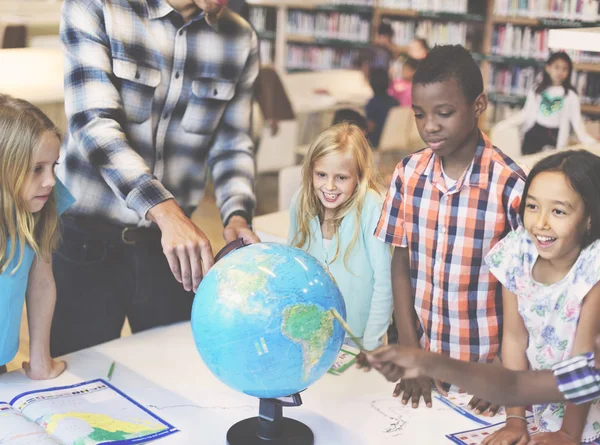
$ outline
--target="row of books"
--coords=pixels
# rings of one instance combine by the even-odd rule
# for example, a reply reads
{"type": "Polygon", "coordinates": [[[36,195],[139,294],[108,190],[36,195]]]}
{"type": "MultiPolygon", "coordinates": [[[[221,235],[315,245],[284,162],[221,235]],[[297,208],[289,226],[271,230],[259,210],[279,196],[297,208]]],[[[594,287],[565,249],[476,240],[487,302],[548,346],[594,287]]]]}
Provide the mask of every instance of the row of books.
{"type": "Polygon", "coordinates": [[[354,67],[357,58],[359,54],[358,50],[353,50],[304,45],[287,44],[287,54],[286,67],[293,70],[298,69],[320,70],[340,68],[350,69],[354,67]]]}
{"type": "Polygon", "coordinates": [[[374,6],[375,4],[375,0],[321,0],[323,4],[330,5],[339,5],[343,6],[347,5],[358,6],[374,6]]]}
{"type": "Polygon", "coordinates": [[[468,13],[468,0],[379,0],[379,6],[387,8],[410,9],[420,11],[442,12],[461,13],[468,13]]]}
{"type": "MultiPolygon", "coordinates": [[[[491,93],[509,96],[525,97],[531,91],[540,80],[543,68],[539,67],[520,67],[516,66],[508,67],[491,66],[487,83],[487,91],[491,93]]],[[[600,102],[600,73],[593,73],[578,71],[574,71],[572,75],[571,82],[580,98],[581,102],[585,104],[596,104],[600,102]]]]}
{"type": "Polygon", "coordinates": [[[249,11],[249,22],[254,26],[255,30],[259,32],[270,31],[275,31],[276,27],[275,18],[275,11],[264,7],[251,7],[249,11]]]}
{"type": "Polygon", "coordinates": [[[597,21],[599,18],[599,0],[495,0],[494,5],[494,14],[505,16],[518,16],[538,18],[551,18],[568,20],[597,21]]]}
{"type": "Polygon", "coordinates": [[[549,54],[548,43],[549,29],[536,29],[529,27],[517,26],[510,24],[495,26],[492,38],[491,54],[509,57],[531,58],[541,60],[546,60],[549,54]]]}
{"type": "Polygon", "coordinates": [[[468,24],[465,22],[441,22],[428,20],[414,21],[408,21],[392,20],[390,23],[394,31],[393,43],[400,46],[406,46],[416,36],[426,39],[430,45],[441,44],[460,44],[468,47],[467,40],[467,32],[468,24]]]}
{"type": "Polygon", "coordinates": [[[318,12],[290,11],[288,15],[287,32],[293,34],[312,36],[319,38],[325,38],[346,40],[364,43],[368,43],[370,38],[370,30],[371,22],[369,18],[356,14],[332,12],[318,12]]]}
{"type": "Polygon", "coordinates": [[[264,65],[269,65],[274,63],[274,50],[273,41],[269,40],[260,40],[259,47],[260,63],[264,65]]]}

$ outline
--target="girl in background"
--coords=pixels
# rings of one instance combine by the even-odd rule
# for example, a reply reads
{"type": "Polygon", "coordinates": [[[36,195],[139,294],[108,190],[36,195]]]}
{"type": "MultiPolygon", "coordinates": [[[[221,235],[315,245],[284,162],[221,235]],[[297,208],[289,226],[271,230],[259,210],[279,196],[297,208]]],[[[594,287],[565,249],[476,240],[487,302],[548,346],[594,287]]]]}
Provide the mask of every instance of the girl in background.
{"type": "Polygon", "coordinates": [[[73,198],[55,177],[54,168],[59,157],[60,143],[59,131],[46,115],[28,102],[0,94],[0,373],[6,371],[5,364],[11,361],[18,351],[20,326],[23,306],[26,299],[30,338],[30,362],[22,363],[27,375],[33,379],[49,379],[57,377],[64,371],[66,365],[51,358],[49,345],[50,329],[56,297],[56,292],[52,270],[51,254],[58,242],[58,216],[73,203],[73,198]]]}
{"type": "Polygon", "coordinates": [[[305,159],[302,170],[302,187],[293,199],[290,209],[290,229],[288,237],[289,243],[306,251],[322,262],[334,277],[345,300],[348,325],[369,351],[385,342],[385,335],[390,322],[392,307],[391,272],[391,250],[373,235],[383,204],[383,187],[373,164],[372,151],[362,131],[356,126],[344,122],[334,126],[320,134],[313,143],[305,159]]]}
{"type": "Polygon", "coordinates": [[[571,82],[573,64],[569,56],[563,52],[558,52],[551,55],[544,68],[542,81],[528,94],[524,108],[519,112],[503,121],[500,125],[518,125],[523,135],[522,154],[531,154],[539,152],[545,147],[553,147],[559,149],[566,148],[572,127],[581,143],[588,145],[598,143],[585,129],[581,114],[581,107],[579,98],[571,82]]]}

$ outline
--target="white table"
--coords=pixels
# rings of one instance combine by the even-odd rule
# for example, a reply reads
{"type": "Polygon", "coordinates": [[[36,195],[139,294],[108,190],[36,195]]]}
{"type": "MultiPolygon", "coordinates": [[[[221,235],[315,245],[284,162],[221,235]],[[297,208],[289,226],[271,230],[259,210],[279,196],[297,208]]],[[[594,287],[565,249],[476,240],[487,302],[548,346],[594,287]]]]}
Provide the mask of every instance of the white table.
{"type": "MultiPolygon", "coordinates": [[[[38,382],[29,380],[19,371],[0,376],[0,402],[25,391],[71,384],[86,380],[105,378],[112,361],[117,361],[111,383],[131,397],[178,428],[180,432],[154,442],[159,445],[226,444],[225,435],[230,426],[238,421],[258,414],[258,400],[229,389],[218,381],[206,368],[195,348],[189,323],[182,323],[167,327],[158,328],[111,342],[66,356],[68,371],[52,382],[38,382]]],[[[412,409],[401,405],[399,401],[391,397],[392,385],[375,373],[366,373],[352,368],[340,376],[326,375],[302,394],[304,404],[300,407],[284,408],[284,416],[298,419],[308,425],[315,434],[315,445],[416,444],[450,444],[445,434],[474,428],[479,425],[435,400],[433,408],[412,409]]]]}
{"type": "Polygon", "coordinates": [[[289,211],[288,209],[280,211],[259,216],[258,216],[253,219],[253,228],[260,239],[265,242],[273,242],[286,243],[290,224],[289,217],[289,211]]]}

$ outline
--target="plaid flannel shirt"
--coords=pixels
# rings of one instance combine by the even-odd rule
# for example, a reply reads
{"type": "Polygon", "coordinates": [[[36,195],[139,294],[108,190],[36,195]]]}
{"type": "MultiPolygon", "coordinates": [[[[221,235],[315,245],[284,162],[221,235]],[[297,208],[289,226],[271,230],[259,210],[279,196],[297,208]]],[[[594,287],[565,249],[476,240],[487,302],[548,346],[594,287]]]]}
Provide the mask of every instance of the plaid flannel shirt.
{"type": "Polygon", "coordinates": [[[499,351],[502,310],[501,287],[484,262],[485,255],[504,235],[518,224],[518,210],[526,174],[508,157],[492,145],[487,137],[481,134],[473,161],[456,183],[448,189],[444,181],[440,157],[427,148],[406,157],[397,165],[375,234],[381,240],[395,246],[408,247],[410,254],[410,274],[416,312],[418,319],[418,333],[423,348],[468,361],[491,361],[499,351]]]}
{"type": "Polygon", "coordinates": [[[595,353],[588,353],[572,357],[553,366],[552,370],[557,380],[558,388],[563,394],[566,400],[575,404],[582,404],[600,398],[600,371],[595,368],[595,353]]]}
{"type": "Polygon", "coordinates": [[[259,67],[257,36],[249,24],[228,9],[224,9],[215,23],[209,24],[203,12],[184,25],[182,17],[164,0],[64,0],[60,33],[65,53],[65,104],[69,127],[63,157],[56,172],[78,201],[69,214],[91,215],[124,225],[150,225],[145,218],[149,209],[163,201],[173,197],[189,216],[202,198],[207,176],[207,167],[211,168],[217,203],[224,221],[235,212],[250,219],[255,205],[253,144],[249,135],[252,89],[259,67]]]}

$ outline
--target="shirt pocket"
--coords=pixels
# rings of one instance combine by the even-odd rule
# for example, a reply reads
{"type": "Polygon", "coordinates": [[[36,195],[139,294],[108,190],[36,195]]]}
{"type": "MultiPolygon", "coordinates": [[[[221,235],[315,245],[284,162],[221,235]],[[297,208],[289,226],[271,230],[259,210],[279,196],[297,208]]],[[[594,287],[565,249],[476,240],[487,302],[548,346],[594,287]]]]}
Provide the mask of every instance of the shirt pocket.
{"type": "Polygon", "coordinates": [[[135,62],[118,59],[113,59],[113,71],[115,76],[120,79],[121,84],[120,89],[121,98],[126,117],[129,123],[134,123],[138,124],[146,121],[151,117],[152,109],[152,104],[155,91],[161,80],[161,75],[160,70],[145,66],[140,65],[135,62]]]}
{"type": "Polygon", "coordinates": [[[208,78],[202,78],[192,81],[192,93],[189,97],[189,103],[183,116],[181,124],[183,129],[188,132],[200,134],[209,134],[213,133],[217,126],[229,101],[233,98],[236,86],[235,82],[227,80],[208,78]]]}

